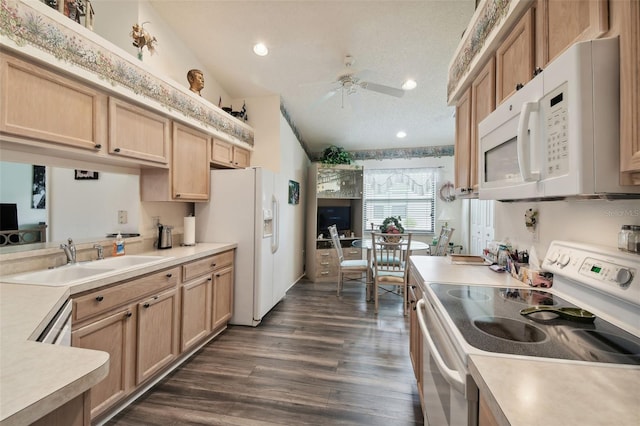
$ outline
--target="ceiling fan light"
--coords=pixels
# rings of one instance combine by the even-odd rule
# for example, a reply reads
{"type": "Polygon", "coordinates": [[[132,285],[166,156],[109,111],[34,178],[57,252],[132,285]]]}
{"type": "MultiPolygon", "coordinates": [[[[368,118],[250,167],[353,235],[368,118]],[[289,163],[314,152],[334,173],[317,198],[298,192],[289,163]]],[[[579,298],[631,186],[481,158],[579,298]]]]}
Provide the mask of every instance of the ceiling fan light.
{"type": "Polygon", "coordinates": [[[417,87],[417,83],[416,81],[412,79],[407,79],[402,85],[402,89],[405,90],[412,90],[416,88],[417,87]]]}
{"type": "Polygon", "coordinates": [[[403,131],[398,131],[396,135],[396,137],[401,139],[406,137],[407,135],[407,133],[403,131]]]}
{"type": "Polygon", "coordinates": [[[268,48],[262,43],[258,43],[253,46],[253,50],[256,55],[261,56],[266,56],[268,53],[268,48]]]}

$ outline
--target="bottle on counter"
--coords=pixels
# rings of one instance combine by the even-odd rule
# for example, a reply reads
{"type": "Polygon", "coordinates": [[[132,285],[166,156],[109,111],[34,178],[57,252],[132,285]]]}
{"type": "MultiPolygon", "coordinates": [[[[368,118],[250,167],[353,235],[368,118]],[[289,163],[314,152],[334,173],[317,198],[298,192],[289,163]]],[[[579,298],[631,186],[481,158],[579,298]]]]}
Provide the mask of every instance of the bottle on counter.
{"type": "Polygon", "coordinates": [[[118,233],[115,240],[114,239],[113,248],[113,256],[117,256],[124,255],[125,253],[125,244],[124,239],[121,234],[122,233],[118,233]]]}
{"type": "Polygon", "coordinates": [[[627,247],[627,251],[638,254],[640,251],[640,225],[630,225],[630,231],[628,235],[627,247]]]}
{"type": "Polygon", "coordinates": [[[631,225],[622,225],[621,229],[618,234],[618,249],[622,251],[628,251],[629,249],[629,236],[631,233],[631,225]]]}

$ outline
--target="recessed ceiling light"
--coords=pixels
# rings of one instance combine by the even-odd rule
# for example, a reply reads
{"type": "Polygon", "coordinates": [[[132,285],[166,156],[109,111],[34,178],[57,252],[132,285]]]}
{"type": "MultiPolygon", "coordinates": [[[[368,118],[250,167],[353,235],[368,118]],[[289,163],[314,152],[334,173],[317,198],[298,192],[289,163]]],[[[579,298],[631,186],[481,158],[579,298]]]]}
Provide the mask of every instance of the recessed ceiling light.
{"type": "Polygon", "coordinates": [[[403,131],[399,131],[396,135],[397,138],[405,138],[407,135],[407,133],[403,131]]]}
{"type": "Polygon", "coordinates": [[[266,56],[268,53],[268,48],[262,43],[258,43],[254,45],[253,50],[256,55],[261,56],[266,56]]]}
{"type": "Polygon", "coordinates": [[[405,90],[412,90],[416,88],[417,87],[417,83],[416,81],[412,79],[407,79],[402,85],[402,89],[405,90]]]}

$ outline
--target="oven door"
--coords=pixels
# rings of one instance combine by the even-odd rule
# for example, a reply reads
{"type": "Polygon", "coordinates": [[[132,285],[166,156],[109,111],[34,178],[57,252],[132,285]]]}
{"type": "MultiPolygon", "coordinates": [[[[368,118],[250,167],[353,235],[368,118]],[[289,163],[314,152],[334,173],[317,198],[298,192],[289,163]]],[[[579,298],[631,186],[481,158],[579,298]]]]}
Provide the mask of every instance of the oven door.
{"type": "Polygon", "coordinates": [[[457,355],[442,325],[439,321],[433,306],[425,297],[418,301],[416,308],[418,320],[423,337],[423,395],[425,411],[424,423],[433,426],[476,426],[478,422],[478,391],[476,386],[467,371],[463,361],[457,355]]]}
{"type": "Polygon", "coordinates": [[[506,101],[478,125],[479,137],[479,198],[484,199],[511,200],[515,199],[538,198],[544,195],[544,187],[540,181],[541,175],[542,147],[540,143],[540,136],[538,106],[543,93],[542,78],[535,78],[506,101]]]}

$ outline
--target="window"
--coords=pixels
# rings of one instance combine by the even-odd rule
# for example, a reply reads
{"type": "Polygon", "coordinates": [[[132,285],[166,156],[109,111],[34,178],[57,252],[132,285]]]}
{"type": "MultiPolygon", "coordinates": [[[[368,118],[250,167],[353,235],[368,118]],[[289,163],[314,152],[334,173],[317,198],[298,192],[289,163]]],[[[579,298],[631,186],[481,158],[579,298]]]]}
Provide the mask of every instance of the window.
{"type": "Polygon", "coordinates": [[[434,233],[435,195],[437,169],[429,168],[395,169],[370,169],[364,168],[364,229],[371,229],[371,223],[376,230],[387,216],[401,216],[405,231],[434,233]]]}

